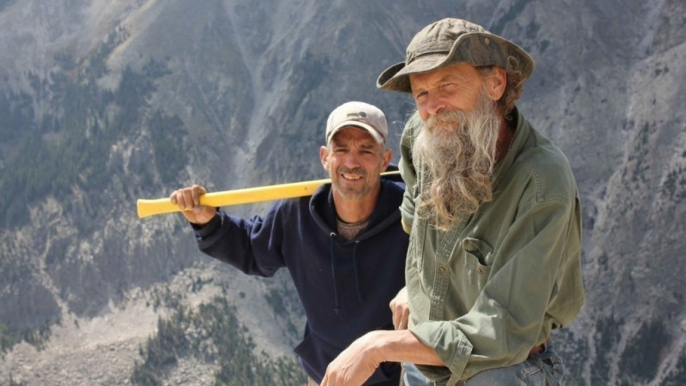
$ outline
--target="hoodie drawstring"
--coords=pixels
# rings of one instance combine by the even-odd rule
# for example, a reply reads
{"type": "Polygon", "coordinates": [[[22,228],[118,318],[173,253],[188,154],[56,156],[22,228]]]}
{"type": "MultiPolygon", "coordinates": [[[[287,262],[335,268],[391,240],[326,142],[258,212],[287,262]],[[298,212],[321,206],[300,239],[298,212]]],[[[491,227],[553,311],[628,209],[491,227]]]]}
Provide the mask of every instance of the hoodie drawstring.
{"type": "Polygon", "coordinates": [[[359,241],[355,241],[353,248],[353,262],[355,281],[356,289],[358,297],[359,302],[362,302],[362,298],[360,288],[359,282],[358,267],[356,255],[356,250],[359,243],[359,241]]]}
{"type": "Polygon", "coordinates": [[[331,264],[333,280],[334,298],[334,311],[337,315],[340,309],[339,306],[338,292],[337,290],[336,275],[335,240],[336,234],[331,231],[330,236],[331,260],[331,264]]]}
{"type": "MultiPolygon", "coordinates": [[[[334,312],[338,315],[340,309],[337,284],[336,275],[336,264],[335,241],[336,233],[332,232],[330,234],[331,264],[332,274],[334,294],[334,312]]],[[[356,291],[359,303],[363,301],[360,287],[358,267],[358,262],[356,252],[360,241],[355,241],[353,245],[353,257],[352,255],[353,262],[355,286],[356,291]]]]}

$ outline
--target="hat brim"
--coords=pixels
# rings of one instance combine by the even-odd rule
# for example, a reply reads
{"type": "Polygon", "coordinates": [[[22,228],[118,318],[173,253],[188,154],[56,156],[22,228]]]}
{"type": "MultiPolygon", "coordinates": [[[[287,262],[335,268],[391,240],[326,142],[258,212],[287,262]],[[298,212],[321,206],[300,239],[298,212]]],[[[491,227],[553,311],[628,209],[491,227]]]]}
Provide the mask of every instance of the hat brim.
{"type": "Polygon", "coordinates": [[[425,55],[414,60],[408,65],[403,62],[398,63],[390,67],[383,72],[377,80],[377,87],[384,90],[391,91],[396,91],[410,93],[411,87],[408,75],[413,74],[428,72],[441,67],[449,57],[449,53],[442,53],[425,55]]]}
{"type": "Polygon", "coordinates": [[[376,142],[381,144],[385,143],[385,139],[381,135],[379,132],[370,125],[356,120],[347,120],[349,121],[344,121],[335,126],[329,133],[327,139],[327,145],[338,131],[346,127],[354,127],[362,129],[366,131],[374,138],[376,142]]]}
{"type": "MultiPolygon", "coordinates": [[[[533,60],[529,54],[517,45],[499,36],[489,33],[480,32],[478,33],[466,33],[458,37],[449,52],[432,53],[417,57],[408,65],[404,62],[397,63],[383,71],[377,80],[377,88],[388,91],[411,93],[411,86],[408,75],[423,73],[431,71],[454,64],[465,63],[476,66],[497,65],[508,71],[515,70],[520,71],[526,80],[533,71],[535,65],[533,60]],[[504,49],[500,54],[489,47],[479,53],[488,53],[483,55],[472,52],[468,48],[462,49],[469,46],[481,45],[480,39],[486,42],[493,41],[504,49]],[[515,68],[511,68],[509,61],[509,56],[513,56],[517,59],[515,68]]],[[[489,42],[484,45],[489,46],[489,42]]]]}

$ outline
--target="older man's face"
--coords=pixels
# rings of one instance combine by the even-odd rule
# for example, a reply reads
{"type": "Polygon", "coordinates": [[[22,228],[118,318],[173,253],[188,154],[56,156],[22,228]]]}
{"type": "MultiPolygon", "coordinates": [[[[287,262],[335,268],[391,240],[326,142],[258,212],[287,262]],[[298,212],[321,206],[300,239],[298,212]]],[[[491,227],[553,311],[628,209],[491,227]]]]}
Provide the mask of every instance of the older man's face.
{"type": "Polygon", "coordinates": [[[501,97],[495,87],[506,80],[498,70],[487,72],[483,75],[470,65],[457,65],[429,73],[411,76],[411,82],[419,113],[425,125],[416,137],[412,151],[414,157],[427,165],[430,178],[428,188],[423,191],[418,209],[421,216],[435,219],[437,228],[447,229],[452,223],[476,212],[482,203],[490,201],[492,196],[491,176],[496,162],[497,148],[501,119],[494,96],[501,97]]]}
{"type": "Polygon", "coordinates": [[[466,64],[457,64],[426,73],[409,75],[413,95],[421,118],[425,121],[430,117],[440,112],[459,110],[465,112],[473,111],[482,90],[488,90],[488,95],[496,101],[503,94],[497,92],[491,93],[493,79],[483,77],[474,66],[466,64]]]}

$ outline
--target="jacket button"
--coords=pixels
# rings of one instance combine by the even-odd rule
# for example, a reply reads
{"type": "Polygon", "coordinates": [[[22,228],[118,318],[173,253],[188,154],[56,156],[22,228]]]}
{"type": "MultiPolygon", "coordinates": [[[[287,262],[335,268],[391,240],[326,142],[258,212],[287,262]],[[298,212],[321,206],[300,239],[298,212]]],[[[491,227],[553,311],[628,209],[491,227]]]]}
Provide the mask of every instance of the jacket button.
{"type": "Polygon", "coordinates": [[[439,273],[444,274],[446,271],[445,267],[439,267],[439,273]]]}
{"type": "Polygon", "coordinates": [[[478,274],[482,274],[483,272],[481,268],[477,268],[477,272],[478,274]]]}

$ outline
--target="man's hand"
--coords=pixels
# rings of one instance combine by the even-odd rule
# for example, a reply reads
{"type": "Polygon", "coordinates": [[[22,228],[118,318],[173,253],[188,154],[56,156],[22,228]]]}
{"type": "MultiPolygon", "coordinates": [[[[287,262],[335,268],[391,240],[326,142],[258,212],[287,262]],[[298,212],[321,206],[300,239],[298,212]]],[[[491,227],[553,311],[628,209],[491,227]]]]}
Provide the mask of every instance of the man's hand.
{"type": "Polygon", "coordinates": [[[207,206],[203,206],[199,204],[200,196],[207,193],[206,188],[196,185],[191,185],[193,186],[180,189],[175,191],[170,195],[170,199],[173,204],[177,204],[188,221],[194,224],[203,225],[209,222],[216,215],[216,208],[207,206]]]}
{"type": "Polygon", "coordinates": [[[408,328],[408,323],[410,311],[409,310],[407,292],[406,287],[403,287],[398,293],[394,299],[392,299],[389,305],[391,309],[393,316],[393,323],[396,330],[402,330],[408,328]]]}
{"type": "Polygon", "coordinates": [[[333,361],[329,365],[321,386],[360,386],[372,375],[381,362],[403,362],[436,366],[445,366],[433,349],[424,344],[409,330],[396,331],[390,330],[377,330],[368,333],[356,340],[333,361]]]}
{"type": "Polygon", "coordinates": [[[355,341],[334,360],[329,364],[324,378],[320,386],[360,386],[371,376],[379,365],[381,361],[375,358],[374,348],[375,346],[375,332],[370,332],[355,341]]]}

